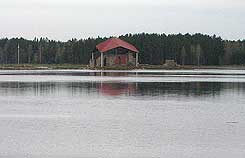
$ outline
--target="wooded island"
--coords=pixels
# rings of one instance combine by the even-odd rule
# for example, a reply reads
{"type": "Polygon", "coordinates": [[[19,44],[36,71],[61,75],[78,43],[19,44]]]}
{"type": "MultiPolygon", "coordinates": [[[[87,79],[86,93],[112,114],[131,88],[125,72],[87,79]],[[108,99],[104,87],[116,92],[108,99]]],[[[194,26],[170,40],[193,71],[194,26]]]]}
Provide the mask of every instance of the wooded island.
{"type": "MultiPolygon", "coordinates": [[[[230,40],[224,40],[220,37],[200,34],[179,34],[173,35],[140,33],[142,34],[128,34],[118,37],[121,39],[132,44],[140,51],[139,56],[139,63],[149,65],[163,65],[166,60],[174,60],[180,65],[208,66],[211,65],[219,66],[226,65],[245,65],[245,40],[232,41],[230,40]]],[[[46,38],[36,38],[33,40],[29,40],[22,38],[14,38],[10,39],[4,38],[0,39],[0,64],[14,64],[18,63],[18,51],[19,53],[19,64],[71,64],[88,65],[93,51],[94,51],[96,45],[110,38],[103,38],[99,37],[97,38],[79,39],[81,40],[73,39],[66,42],[57,41],[46,38]]]]}

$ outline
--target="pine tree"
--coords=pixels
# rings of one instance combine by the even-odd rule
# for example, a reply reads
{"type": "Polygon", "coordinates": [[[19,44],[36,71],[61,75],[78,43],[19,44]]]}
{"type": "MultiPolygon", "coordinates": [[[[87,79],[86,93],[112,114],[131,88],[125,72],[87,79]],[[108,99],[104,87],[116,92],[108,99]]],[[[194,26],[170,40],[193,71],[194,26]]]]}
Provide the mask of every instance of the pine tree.
{"type": "Polygon", "coordinates": [[[181,64],[184,65],[185,65],[186,51],[184,46],[183,45],[181,52],[181,64]]]}
{"type": "Polygon", "coordinates": [[[0,49],[0,64],[3,64],[4,62],[4,52],[1,46],[0,49]]]}
{"type": "Polygon", "coordinates": [[[196,49],[196,55],[197,61],[197,65],[200,66],[200,60],[202,52],[202,49],[200,44],[197,44],[196,49]]]}
{"type": "Polygon", "coordinates": [[[32,62],[31,59],[32,53],[33,55],[33,49],[32,51],[33,48],[31,44],[29,44],[27,52],[28,54],[28,60],[27,60],[29,64],[32,62]]]}

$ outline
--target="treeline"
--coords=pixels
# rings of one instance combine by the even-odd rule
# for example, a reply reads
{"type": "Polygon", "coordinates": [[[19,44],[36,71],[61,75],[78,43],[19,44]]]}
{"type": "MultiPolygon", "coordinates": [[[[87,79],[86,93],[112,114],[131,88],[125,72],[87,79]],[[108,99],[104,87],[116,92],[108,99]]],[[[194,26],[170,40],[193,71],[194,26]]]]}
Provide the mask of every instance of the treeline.
{"type": "MultiPolygon", "coordinates": [[[[139,34],[127,34],[119,37],[122,39],[136,46],[140,51],[139,60],[141,64],[163,64],[166,59],[172,59],[183,65],[236,65],[245,64],[245,40],[241,41],[229,41],[223,40],[219,37],[200,34],[196,34],[192,35],[188,34],[183,35],[181,34],[174,35],[156,34],[150,34],[143,33],[139,34]]],[[[96,45],[108,38],[91,38],[78,40],[76,39],[72,39],[66,42],[56,41],[43,38],[31,40],[27,40],[22,38],[16,38],[8,39],[6,38],[0,39],[0,64],[13,64],[17,63],[18,46],[19,44],[20,63],[25,64],[61,64],[65,63],[74,64],[88,64],[91,56],[91,52],[94,51],[96,45]]]]}

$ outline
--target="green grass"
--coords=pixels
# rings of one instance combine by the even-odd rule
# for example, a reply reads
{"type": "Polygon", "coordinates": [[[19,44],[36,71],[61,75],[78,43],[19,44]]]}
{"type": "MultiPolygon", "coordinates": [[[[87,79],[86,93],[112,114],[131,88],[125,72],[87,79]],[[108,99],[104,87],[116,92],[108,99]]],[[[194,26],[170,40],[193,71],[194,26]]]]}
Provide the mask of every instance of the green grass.
{"type": "Polygon", "coordinates": [[[163,65],[141,65],[137,68],[134,66],[120,66],[102,67],[104,68],[99,67],[95,67],[95,68],[87,66],[88,65],[72,64],[0,64],[0,70],[49,70],[68,69],[82,69],[109,70],[124,70],[143,69],[150,69],[169,70],[174,69],[172,70],[189,69],[245,69],[245,66],[240,65],[240,66],[235,65],[223,66],[199,66],[201,67],[191,65],[179,66],[180,65],[172,67],[171,67],[163,65]]]}
{"type": "Polygon", "coordinates": [[[88,67],[85,65],[67,64],[1,64],[0,67],[0,69],[5,70],[34,70],[51,69],[85,69],[88,67]]]}
{"type": "Polygon", "coordinates": [[[97,67],[91,68],[89,69],[102,70],[129,70],[138,69],[134,66],[103,66],[105,67],[100,68],[102,67],[97,67]]]}

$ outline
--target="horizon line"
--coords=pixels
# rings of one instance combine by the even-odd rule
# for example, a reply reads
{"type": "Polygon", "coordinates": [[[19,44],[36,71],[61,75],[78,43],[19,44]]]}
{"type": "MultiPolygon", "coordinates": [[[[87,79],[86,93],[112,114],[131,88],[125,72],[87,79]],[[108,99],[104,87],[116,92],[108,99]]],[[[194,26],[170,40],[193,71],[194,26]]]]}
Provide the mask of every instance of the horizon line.
{"type": "Polygon", "coordinates": [[[40,36],[38,37],[36,36],[31,39],[23,36],[9,37],[0,37],[0,40],[5,39],[23,39],[33,41],[35,39],[47,38],[49,40],[60,42],[67,42],[75,39],[79,41],[80,40],[95,39],[99,38],[106,39],[114,37],[119,38],[121,37],[119,36],[134,35],[146,34],[153,35],[151,34],[163,35],[163,34],[167,36],[172,35],[186,35],[188,34],[192,36],[195,35],[200,34],[202,35],[211,37],[216,36],[217,38],[221,38],[224,41],[245,41],[245,38],[233,39],[222,38],[222,37],[216,34],[210,35],[212,34],[196,32],[197,33],[163,33],[145,32],[141,32],[137,33],[126,33],[119,35],[100,36],[99,35],[95,37],[96,36],[91,36],[79,38],[76,38],[76,37],[65,40],[61,40],[45,36],[40,36]]]}

